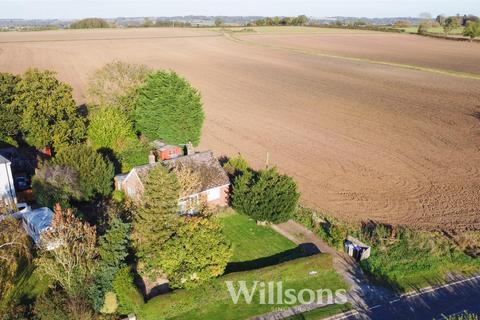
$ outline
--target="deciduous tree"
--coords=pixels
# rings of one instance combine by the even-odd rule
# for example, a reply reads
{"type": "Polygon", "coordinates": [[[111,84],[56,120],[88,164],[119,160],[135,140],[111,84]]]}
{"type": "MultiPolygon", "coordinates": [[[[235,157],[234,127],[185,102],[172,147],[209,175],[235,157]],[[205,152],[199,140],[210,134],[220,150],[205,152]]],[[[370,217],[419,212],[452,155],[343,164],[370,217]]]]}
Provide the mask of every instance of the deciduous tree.
{"type": "Polygon", "coordinates": [[[21,128],[25,136],[26,141],[37,148],[52,147],[59,149],[68,145],[80,142],[84,138],[85,132],[85,119],[79,114],[74,100],[72,96],[72,88],[68,85],[57,80],[55,73],[50,71],[40,71],[36,69],[30,69],[22,76],[20,81],[16,84],[14,99],[12,103],[17,112],[22,114],[21,124],[21,128]]]}
{"type": "Polygon", "coordinates": [[[463,32],[463,35],[470,38],[471,39],[473,39],[477,37],[480,37],[480,22],[468,21],[466,26],[463,32]]]}
{"type": "Polygon", "coordinates": [[[193,287],[209,279],[222,275],[232,254],[232,251],[223,234],[220,225],[214,220],[201,217],[183,218],[180,225],[176,230],[175,235],[166,242],[156,259],[159,265],[168,277],[170,286],[178,288],[193,287]]]}
{"type": "Polygon", "coordinates": [[[107,64],[92,75],[89,81],[87,92],[88,103],[90,107],[101,106],[117,109],[128,114],[133,110],[137,96],[136,89],[144,82],[145,78],[150,71],[146,66],[117,61],[107,64]]]}
{"type": "Polygon", "coordinates": [[[68,295],[73,297],[82,295],[86,291],[85,283],[91,276],[95,267],[95,259],[97,255],[96,242],[96,233],[95,228],[86,223],[81,222],[70,210],[63,210],[58,204],[55,208],[51,226],[51,229],[41,235],[41,246],[43,249],[39,251],[38,258],[34,259],[36,264],[42,272],[53,279],[68,295]],[[50,246],[57,247],[52,250],[46,250],[50,246]]]}
{"type": "Polygon", "coordinates": [[[7,73],[0,73],[0,139],[7,142],[12,141],[14,137],[20,133],[21,111],[13,106],[12,103],[14,99],[15,92],[15,88],[17,84],[20,80],[17,76],[7,73]]]}

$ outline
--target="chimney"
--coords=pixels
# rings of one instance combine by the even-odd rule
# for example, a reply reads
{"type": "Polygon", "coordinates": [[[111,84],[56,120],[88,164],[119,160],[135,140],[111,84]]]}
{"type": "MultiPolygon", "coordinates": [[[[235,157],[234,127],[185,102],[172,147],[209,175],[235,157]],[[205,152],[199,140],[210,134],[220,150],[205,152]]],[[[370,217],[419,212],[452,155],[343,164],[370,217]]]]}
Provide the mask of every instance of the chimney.
{"type": "Polygon", "coordinates": [[[186,147],[187,155],[191,155],[195,153],[195,151],[192,143],[189,141],[186,145],[186,147]]]}
{"type": "Polygon", "coordinates": [[[154,154],[152,153],[154,152],[150,152],[149,156],[148,157],[149,164],[152,164],[156,163],[156,158],[154,154]]]}

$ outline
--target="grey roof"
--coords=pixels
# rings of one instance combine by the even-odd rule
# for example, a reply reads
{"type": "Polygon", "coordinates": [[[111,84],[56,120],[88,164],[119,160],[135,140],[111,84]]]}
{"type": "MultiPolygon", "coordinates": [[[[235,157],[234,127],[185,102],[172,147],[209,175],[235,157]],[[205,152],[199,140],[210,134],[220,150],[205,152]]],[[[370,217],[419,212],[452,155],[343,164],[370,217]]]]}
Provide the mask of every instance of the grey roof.
{"type": "Polygon", "coordinates": [[[40,234],[51,226],[53,215],[53,211],[48,208],[44,207],[23,213],[23,219],[28,229],[26,230],[37,244],[40,239],[40,234]]]}
{"type": "Polygon", "coordinates": [[[143,182],[146,178],[151,169],[155,167],[160,162],[156,162],[156,163],[139,166],[133,168],[137,174],[140,180],[143,182]]]}
{"type": "Polygon", "coordinates": [[[0,163],[10,163],[10,160],[9,160],[1,155],[0,156],[0,163]]]}
{"type": "Polygon", "coordinates": [[[212,151],[206,151],[180,157],[174,159],[166,160],[163,162],[168,168],[172,169],[178,165],[182,165],[200,173],[202,181],[201,189],[199,192],[213,188],[230,184],[228,176],[218,161],[214,156],[212,151]]]}

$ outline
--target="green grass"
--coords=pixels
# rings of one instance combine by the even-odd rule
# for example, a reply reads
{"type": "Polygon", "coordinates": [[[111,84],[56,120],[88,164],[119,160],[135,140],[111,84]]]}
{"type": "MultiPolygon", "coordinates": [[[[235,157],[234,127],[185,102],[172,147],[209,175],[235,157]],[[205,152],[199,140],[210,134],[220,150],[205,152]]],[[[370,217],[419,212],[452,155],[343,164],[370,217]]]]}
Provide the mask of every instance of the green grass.
{"type": "MultiPolygon", "coordinates": [[[[248,285],[255,281],[261,281],[265,282],[274,281],[283,281],[283,288],[299,291],[306,288],[315,290],[320,288],[333,290],[346,289],[346,285],[332,267],[332,256],[320,254],[314,256],[298,259],[273,266],[244,272],[232,273],[213,280],[199,287],[189,290],[177,290],[171,293],[155,297],[143,305],[140,315],[141,320],[174,319],[246,319],[256,315],[268,313],[280,308],[291,307],[282,303],[273,305],[259,303],[259,291],[255,293],[251,304],[245,303],[244,299],[240,299],[238,304],[233,303],[226,286],[225,281],[246,281],[248,285]],[[315,275],[310,275],[310,271],[317,271],[315,275]]],[[[335,313],[340,311],[345,307],[331,306],[328,310],[335,313]]]]}
{"type": "Polygon", "coordinates": [[[323,319],[340,313],[349,311],[353,307],[348,303],[343,305],[330,305],[325,307],[312,310],[301,314],[286,318],[286,320],[314,320],[323,319]]]}
{"type": "Polygon", "coordinates": [[[364,270],[374,278],[380,281],[385,282],[395,289],[402,292],[413,291],[425,287],[444,283],[448,274],[453,273],[472,274],[480,271],[480,259],[472,258],[455,248],[450,246],[443,240],[434,234],[422,233],[413,237],[405,238],[401,238],[393,244],[372,249],[372,255],[368,260],[362,261],[361,265],[364,270]]]}
{"type": "Polygon", "coordinates": [[[29,303],[35,300],[36,297],[42,294],[47,291],[50,284],[51,284],[51,280],[43,275],[32,265],[27,265],[18,276],[15,282],[14,287],[10,289],[4,300],[0,302],[0,310],[6,304],[12,304],[20,302],[23,303],[29,303]]]}
{"type": "Polygon", "coordinates": [[[262,226],[258,226],[255,221],[244,215],[234,213],[225,215],[220,218],[224,233],[233,246],[233,254],[231,262],[241,262],[250,261],[279,254],[283,252],[295,249],[298,246],[269,227],[262,226]]]}
{"type": "MultiPolygon", "coordinates": [[[[399,29],[403,29],[405,33],[417,34],[418,32],[418,26],[411,26],[413,27],[403,28],[397,28],[399,29]]],[[[428,29],[428,32],[438,34],[444,34],[444,32],[443,27],[432,27],[428,29]]],[[[452,35],[462,35],[463,33],[463,27],[461,27],[459,28],[455,29],[449,33],[452,35]]]]}

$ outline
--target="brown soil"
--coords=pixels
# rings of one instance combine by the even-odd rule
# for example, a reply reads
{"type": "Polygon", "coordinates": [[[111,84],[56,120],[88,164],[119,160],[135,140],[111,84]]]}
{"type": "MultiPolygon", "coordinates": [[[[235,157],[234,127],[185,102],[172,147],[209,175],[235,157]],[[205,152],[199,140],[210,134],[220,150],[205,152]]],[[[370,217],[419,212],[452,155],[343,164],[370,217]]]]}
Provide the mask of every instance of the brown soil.
{"type": "MultiPolygon", "coordinates": [[[[207,31],[159,29],[133,30],[60,31],[29,33],[0,33],[0,71],[21,72],[31,67],[57,70],[61,79],[72,84],[78,103],[82,103],[88,76],[96,69],[113,60],[147,64],[152,67],[174,69],[201,90],[207,116],[200,149],[212,148],[218,154],[232,155],[241,151],[257,168],[264,164],[266,153],[270,153],[270,163],[296,178],[300,185],[303,201],[329,213],[352,220],[372,219],[387,223],[397,223],[426,228],[480,229],[480,120],[472,115],[480,111],[480,81],[399,68],[298,53],[283,49],[266,48],[244,42],[234,42],[229,38],[207,31]]],[[[480,73],[480,48],[477,44],[461,43],[411,36],[377,33],[373,36],[364,34],[338,35],[247,35],[238,38],[270,44],[283,43],[312,50],[475,73],[480,73]]]]}

